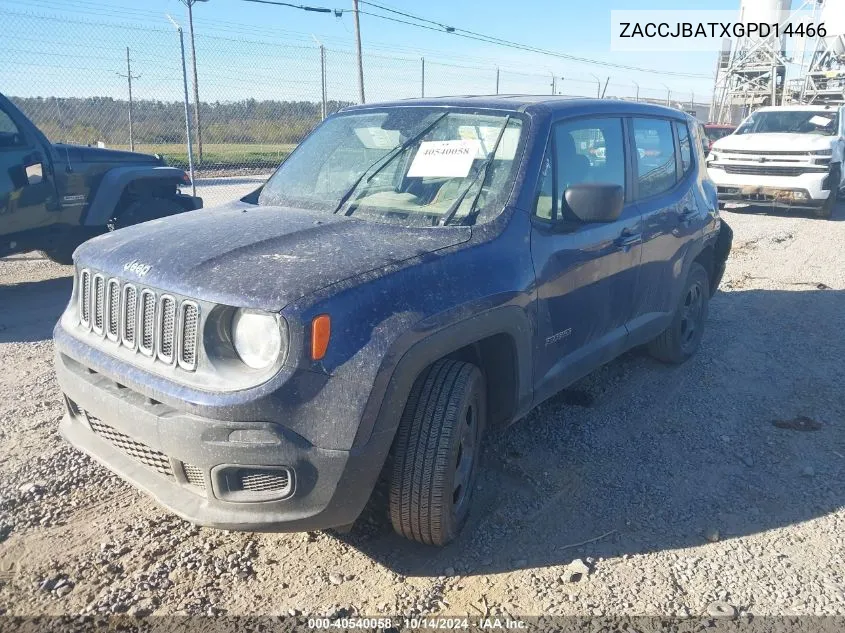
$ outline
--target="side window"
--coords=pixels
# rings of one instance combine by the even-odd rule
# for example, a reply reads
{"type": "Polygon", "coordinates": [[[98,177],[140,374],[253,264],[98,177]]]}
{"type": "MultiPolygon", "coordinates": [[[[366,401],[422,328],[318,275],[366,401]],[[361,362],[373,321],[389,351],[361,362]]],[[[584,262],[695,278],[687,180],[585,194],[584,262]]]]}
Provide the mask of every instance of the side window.
{"type": "Polygon", "coordinates": [[[584,183],[602,183],[617,184],[625,188],[625,158],[622,123],[621,117],[580,119],[558,123],[553,127],[551,160],[544,161],[540,189],[535,211],[538,216],[547,219],[566,214],[562,196],[569,186],[584,183]]]}
{"type": "Polygon", "coordinates": [[[676,131],[678,136],[680,149],[680,158],[682,163],[683,173],[685,175],[689,173],[692,167],[692,156],[691,139],[687,125],[683,123],[675,122],[676,131]]]}
{"type": "Polygon", "coordinates": [[[22,136],[18,128],[6,112],[0,109],[0,149],[23,146],[25,144],[22,136]]]}
{"type": "Polygon", "coordinates": [[[664,119],[650,118],[633,118],[633,124],[638,167],[639,197],[645,198],[660,194],[672,188],[676,182],[676,160],[674,142],[670,121],[664,119]]]}
{"type": "Polygon", "coordinates": [[[542,164],[541,173],[541,184],[535,207],[535,212],[538,217],[547,220],[553,219],[554,215],[554,192],[553,169],[553,159],[551,150],[548,150],[542,164]]]}

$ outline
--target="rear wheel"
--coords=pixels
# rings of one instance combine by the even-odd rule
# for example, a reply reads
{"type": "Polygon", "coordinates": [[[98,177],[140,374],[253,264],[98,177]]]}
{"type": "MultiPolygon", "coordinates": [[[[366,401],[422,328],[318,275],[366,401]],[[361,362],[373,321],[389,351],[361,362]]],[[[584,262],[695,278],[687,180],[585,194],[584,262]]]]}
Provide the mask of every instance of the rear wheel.
{"type": "Polygon", "coordinates": [[[690,358],[697,350],[700,344],[708,311],[709,297],[709,279],[706,270],[697,262],[692,262],[685,285],[671,322],[665,331],[649,343],[648,349],[651,355],[664,362],[679,364],[690,358]]]}
{"type": "Polygon", "coordinates": [[[478,367],[470,363],[452,360],[440,360],[427,369],[415,382],[404,410],[392,451],[392,466],[390,472],[389,508],[394,530],[407,538],[431,545],[444,546],[456,537],[466,520],[471,503],[486,417],[484,377],[478,367]]]}

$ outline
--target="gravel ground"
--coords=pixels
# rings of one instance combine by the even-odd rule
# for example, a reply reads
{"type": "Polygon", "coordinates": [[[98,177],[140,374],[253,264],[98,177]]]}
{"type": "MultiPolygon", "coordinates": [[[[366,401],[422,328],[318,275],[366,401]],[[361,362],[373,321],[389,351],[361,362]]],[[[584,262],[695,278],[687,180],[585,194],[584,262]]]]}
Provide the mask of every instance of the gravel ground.
{"type": "Polygon", "coordinates": [[[714,297],[701,353],[681,367],[665,367],[641,353],[630,353],[591,375],[487,443],[474,513],[460,540],[441,551],[410,543],[394,535],[380,512],[368,512],[352,534],[245,534],[198,528],[164,512],[151,501],[64,444],[55,430],[62,410],[52,367],[51,330],[70,292],[70,270],[29,254],[0,261],[0,613],[21,615],[99,613],[332,615],[425,614],[698,615],[716,607],[748,614],[845,614],[845,399],[841,388],[845,383],[845,210],[839,209],[834,222],[783,216],[725,213],[735,232],[735,244],[721,292],[714,297]]]}

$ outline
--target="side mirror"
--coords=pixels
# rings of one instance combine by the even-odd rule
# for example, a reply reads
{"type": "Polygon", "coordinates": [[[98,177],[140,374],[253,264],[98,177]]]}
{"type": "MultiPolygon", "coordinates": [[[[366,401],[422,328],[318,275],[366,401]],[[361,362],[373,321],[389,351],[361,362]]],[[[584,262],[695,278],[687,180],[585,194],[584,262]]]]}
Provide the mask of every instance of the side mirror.
{"type": "Polygon", "coordinates": [[[624,205],[624,187],[614,184],[592,183],[584,183],[570,186],[565,191],[563,196],[564,202],[576,217],[585,223],[604,222],[614,222],[620,215],[624,205]]]}

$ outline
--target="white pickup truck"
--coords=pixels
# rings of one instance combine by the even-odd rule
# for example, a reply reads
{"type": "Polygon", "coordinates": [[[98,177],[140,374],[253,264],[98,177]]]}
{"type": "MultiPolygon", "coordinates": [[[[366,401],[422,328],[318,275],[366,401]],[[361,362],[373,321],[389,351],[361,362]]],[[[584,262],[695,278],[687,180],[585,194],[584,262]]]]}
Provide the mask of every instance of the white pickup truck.
{"type": "Polygon", "coordinates": [[[727,208],[764,205],[770,207],[812,209],[819,217],[830,218],[839,192],[844,186],[842,165],[845,146],[845,118],[842,107],[801,105],[762,108],[745,119],[734,133],[715,142],[707,159],[708,173],[717,186],[720,207],[727,208]]]}

